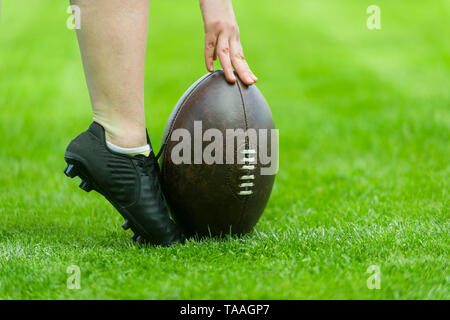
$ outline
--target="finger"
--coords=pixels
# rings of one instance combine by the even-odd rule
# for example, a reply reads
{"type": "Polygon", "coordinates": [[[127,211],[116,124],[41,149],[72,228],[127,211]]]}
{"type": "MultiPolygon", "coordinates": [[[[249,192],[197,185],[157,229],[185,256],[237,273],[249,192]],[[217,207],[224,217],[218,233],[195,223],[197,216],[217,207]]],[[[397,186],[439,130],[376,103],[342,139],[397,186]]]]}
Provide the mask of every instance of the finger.
{"type": "Polygon", "coordinates": [[[247,62],[244,63],[246,63],[248,68],[250,71],[250,75],[254,81],[255,83],[259,80],[258,79],[254,74],[252,70],[248,66],[247,62]]]}
{"type": "Polygon", "coordinates": [[[205,57],[205,61],[207,69],[211,72],[214,71],[214,66],[213,61],[216,60],[216,54],[217,36],[213,34],[207,34],[205,38],[205,51],[204,49],[205,57]]]}
{"type": "Polygon", "coordinates": [[[214,50],[213,60],[216,61],[217,59],[217,44],[214,50]]]}
{"type": "Polygon", "coordinates": [[[231,62],[237,73],[242,82],[243,82],[247,85],[251,85],[254,84],[255,80],[254,76],[251,71],[247,63],[243,54],[242,48],[239,42],[233,41],[229,44],[231,45],[230,51],[231,49],[231,62]]]}
{"type": "Polygon", "coordinates": [[[226,77],[227,81],[233,83],[237,80],[236,79],[234,75],[230,58],[230,51],[228,37],[222,34],[219,37],[217,44],[217,54],[218,56],[226,77]]]}

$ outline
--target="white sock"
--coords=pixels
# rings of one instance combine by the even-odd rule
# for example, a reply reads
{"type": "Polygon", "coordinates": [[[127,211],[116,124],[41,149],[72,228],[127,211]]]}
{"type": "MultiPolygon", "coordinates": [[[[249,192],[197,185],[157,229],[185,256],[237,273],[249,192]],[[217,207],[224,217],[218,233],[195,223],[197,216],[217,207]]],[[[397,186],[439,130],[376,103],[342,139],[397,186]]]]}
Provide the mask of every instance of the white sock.
{"type": "Polygon", "coordinates": [[[115,152],[132,156],[140,154],[142,154],[146,156],[149,156],[151,149],[149,144],[140,147],[132,148],[125,148],[117,146],[107,141],[106,142],[106,143],[109,149],[115,152]]]}

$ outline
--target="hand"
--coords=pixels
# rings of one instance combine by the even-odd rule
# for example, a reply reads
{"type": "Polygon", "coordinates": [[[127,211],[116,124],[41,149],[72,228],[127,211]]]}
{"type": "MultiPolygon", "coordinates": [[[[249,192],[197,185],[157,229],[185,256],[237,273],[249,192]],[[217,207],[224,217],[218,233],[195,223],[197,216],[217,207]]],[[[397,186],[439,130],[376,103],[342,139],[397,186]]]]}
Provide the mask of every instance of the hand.
{"type": "Polygon", "coordinates": [[[226,79],[233,84],[236,80],[232,66],[233,66],[241,80],[247,85],[253,85],[258,79],[251,71],[244,57],[242,46],[240,42],[239,28],[237,24],[231,2],[231,0],[200,0],[200,5],[204,22],[205,36],[205,60],[208,71],[214,71],[213,61],[217,59],[218,56],[225,73],[226,79]]]}

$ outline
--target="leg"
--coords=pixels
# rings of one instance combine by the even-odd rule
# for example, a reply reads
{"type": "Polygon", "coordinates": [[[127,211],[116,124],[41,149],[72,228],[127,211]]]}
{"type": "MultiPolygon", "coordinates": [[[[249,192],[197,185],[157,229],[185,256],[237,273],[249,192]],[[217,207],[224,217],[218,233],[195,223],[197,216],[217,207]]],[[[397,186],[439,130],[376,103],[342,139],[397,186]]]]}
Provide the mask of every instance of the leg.
{"type": "Polygon", "coordinates": [[[77,32],[87,83],[89,89],[95,121],[104,127],[107,141],[124,148],[130,148],[142,146],[147,144],[144,106],[144,77],[146,48],[147,44],[149,10],[150,0],[71,0],[71,4],[78,5],[81,9],[81,29],[77,32]]]}
{"type": "Polygon", "coordinates": [[[69,178],[80,177],[82,181],[79,187],[88,192],[94,190],[105,196],[108,200],[125,218],[124,229],[130,229],[134,232],[133,239],[140,242],[148,242],[158,245],[169,245],[175,242],[183,242],[183,237],[180,230],[170,218],[168,210],[159,180],[159,167],[153,151],[140,151],[134,154],[134,150],[140,150],[143,145],[148,148],[144,112],[144,76],[149,7],[149,0],[72,0],[72,4],[78,5],[81,9],[81,29],[77,32],[94,113],[94,123],[84,132],[71,141],[65,153],[66,168],[64,172],[69,178]]]}

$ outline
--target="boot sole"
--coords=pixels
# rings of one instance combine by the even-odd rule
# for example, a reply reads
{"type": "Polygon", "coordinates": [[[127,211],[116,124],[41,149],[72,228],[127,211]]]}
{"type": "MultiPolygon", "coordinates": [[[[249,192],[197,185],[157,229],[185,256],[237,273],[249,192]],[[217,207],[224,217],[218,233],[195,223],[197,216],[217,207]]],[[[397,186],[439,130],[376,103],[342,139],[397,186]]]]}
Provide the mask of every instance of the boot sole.
{"type": "Polygon", "coordinates": [[[65,156],[65,160],[67,164],[64,170],[64,174],[68,177],[72,179],[78,176],[81,180],[80,186],[78,187],[87,192],[94,190],[103,195],[114,207],[122,216],[125,220],[121,227],[125,230],[131,229],[134,233],[131,239],[136,242],[143,244],[147,243],[147,241],[143,235],[147,233],[134,221],[134,220],[129,212],[114,203],[99,186],[92,177],[89,172],[86,168],[81,161],[71,158],[65,156]]]}

